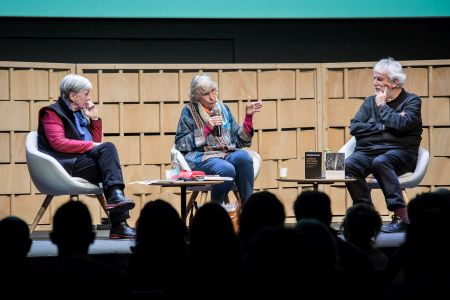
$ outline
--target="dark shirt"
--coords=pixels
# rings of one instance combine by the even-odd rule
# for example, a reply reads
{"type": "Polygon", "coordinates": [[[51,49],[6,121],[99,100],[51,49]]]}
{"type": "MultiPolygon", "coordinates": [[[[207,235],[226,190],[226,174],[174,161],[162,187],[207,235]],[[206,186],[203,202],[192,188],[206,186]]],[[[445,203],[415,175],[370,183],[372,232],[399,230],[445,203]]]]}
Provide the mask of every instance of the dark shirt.
{"type": "Polygon", "coordinates": [[[350,128],[350,132],[356,139],[356,151],[375,153],[393,149],[403,149],[418,150],[421,140],[422,127],[421,110],[421,100],[417,95],[406,92],[404,88],[397,98],[379,107],[376,106],[375,95],[368,97],[361,106],[355,116],[351,121],[350,128]]]}

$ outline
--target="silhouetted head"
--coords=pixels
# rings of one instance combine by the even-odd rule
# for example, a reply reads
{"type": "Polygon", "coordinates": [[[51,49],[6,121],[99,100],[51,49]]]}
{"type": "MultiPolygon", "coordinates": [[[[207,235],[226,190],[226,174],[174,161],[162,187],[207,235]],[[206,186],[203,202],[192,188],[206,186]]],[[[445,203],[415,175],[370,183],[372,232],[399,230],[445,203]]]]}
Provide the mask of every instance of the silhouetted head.
{"type": "Polygon", "coordinates": [[[5,218],[0,221],[0,231],[2,234],[2,245],[0,248],[0,255],[2,262],[4,259],[7,263],[10,262],[19,263],[24,261],[30,249],[32,242],[30,238],[30,234],[28,226],[23,220],[14,216],[10,216],[5,218]]]}
{"type": "Polygon", "coordinates": [[[294,212],[297,222],[304,218],[311,218],[316,219],[320,221],[327,226],[331,225],[332,216],[331,207],[331,203],[330,199],[328,195],[322,192],[316,191],[303,191],[297,198],[294,203],[294,212]]]}
{"type": "Polygon", "coordinates": [[[373,206],[365,203],[360,203],[354,205],[348,209],[342,225],[344,236],[348,241],[364,249],[370,246],[372,239],[376,238],[380,231],[382,225],[382,221],[380,216],[373,206]]]}
{"type": "Polygon", "coordinates": [[[190,244],[193,251],[193,255],[208,256],[214,256],[216,257],[221,254],[229,254],[230,248],[237,247],[237,240],[230,217],[225,209],[220,204],[209,202],[199,208],[193,219],[190,229],[190,244]]]}
{"type": "Polygon", "coordinates": [[[184,245],[186,237],[186,227],[175,209],[167,202],[160,199],[149,202],[144,206],[136,223],[136,251],[145,251],[161,249],[170,249],[170,247],[179,247],[184,245]]]}
{"type": "Polygon", "coordinates": [[[57,245],[58,249],[60,255],[87,255],[90,243],[91,245],[95,238],[95,232],[93,232],[91,216],[87,207],[85,204],[79,201],[68,201],[56,210],[53,220],[53,229],[50,235],[52,242],[57,245]]]}
{"type": "Polygon", "coordinates": [[[245,203],[244,203],[240,217],[240,229],[239,234],[241,238],[248,241],[255,236],[258,231],[265,227],[283,225],[285,220],[285,212],[284,207],[280,200],[273,194],[267,191],[253,193],[245,203]]]}
{"type": "Polygon", "coordinates": [[[408,213],[409,218],[411,223],[415,221],[419,216],[428,210],[439,209],[450,213],[450,191],[446,189],[439,189],[433,192],[423,193],[419,194],[409,202],[407,207],[408,213]]]}

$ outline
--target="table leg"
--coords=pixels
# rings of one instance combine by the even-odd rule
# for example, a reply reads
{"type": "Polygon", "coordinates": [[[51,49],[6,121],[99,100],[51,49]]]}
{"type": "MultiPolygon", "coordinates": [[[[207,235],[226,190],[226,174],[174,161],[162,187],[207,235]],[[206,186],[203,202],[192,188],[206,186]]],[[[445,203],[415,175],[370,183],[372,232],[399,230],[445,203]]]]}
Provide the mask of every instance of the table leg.
{"type": "Polygon", "coordinates": [[[318,191],[318,184],[319,183],[315,182],[313,184],[313,189],[314,191],[318,191]]]}
{"type": "Polygon", "coordinates": [[[185,186],[181,186],[181,218],[184,223],[185,225],[186,223],[186,199],[187,187],[185,186]]]}

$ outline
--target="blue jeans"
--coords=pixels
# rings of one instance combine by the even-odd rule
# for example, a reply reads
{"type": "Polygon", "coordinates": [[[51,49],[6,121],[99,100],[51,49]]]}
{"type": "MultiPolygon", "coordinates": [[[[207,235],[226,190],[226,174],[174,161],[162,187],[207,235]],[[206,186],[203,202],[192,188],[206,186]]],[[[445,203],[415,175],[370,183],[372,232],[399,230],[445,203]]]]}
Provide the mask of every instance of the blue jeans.
{"type": "Polygon", "coordinates": [[[357,179],[357,181],[345,183],[350,194],[354,204],[362,202],[368,203],[373,205],[370,193],[371,191],[370,185],[366,182],[365,178],[371,173],[373,174],[380,186],[384,195],[388,210],[395,211],[396,209],[405,207],[405,203],[402,196],[402,192],[398,177],[400,175],[414,171],[416,165],[418,154],[418,150],[407,150],[395,149],[389,150],[382,154],[372,154],[364,153],[359,151],[355,152],[345,160],[345,170],[347,175],[357,179]]]}
{"type": "Polygon", "coordinates": [[[245,150],[236,150],[238,151],[231,152],[225,157],[223,159],[219,158],[211,158],[201,163],[194,168],[194,170],[204,171],[206,174],[211,175],[216,174],[225,177],[230,177],[234,178],[234,181],[225,182],[222,184],[212,186],[212,192],[211,194],[212,202],[223,203],[227,194],[233,188],[234,182],[239,190],[239,194],[243,202],[248,199],[253,192],[254,178],[253,160],[245,150]]]}

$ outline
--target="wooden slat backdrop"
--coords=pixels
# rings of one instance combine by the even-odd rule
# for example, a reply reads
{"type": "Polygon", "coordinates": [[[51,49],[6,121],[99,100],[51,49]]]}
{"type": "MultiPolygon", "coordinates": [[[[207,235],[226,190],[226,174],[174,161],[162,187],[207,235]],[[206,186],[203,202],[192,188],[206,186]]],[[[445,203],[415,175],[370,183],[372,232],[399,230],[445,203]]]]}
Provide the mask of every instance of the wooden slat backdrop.
{"type": "MultiPolygon", "coordinates": [[[[162,178],[170,162],[170,151],[181,109],[187,101],[190,81],[197,73],[208,72],[219,83],[219,97],[228,104],[239,122],[243,121],[246,97],[264,100],[264,110],[255,116],[254,125],[256,130],[252,148],[261,154],[263,161],[260,174],[255,184],[255,190],[268,190],[278,195],[285,205],[289,223],[293,221],[292,203],[303,188],[291,183],[279,183],[275,180],[279,167],[288,167],[288,177],[302,177],[304,173],[304,152],[311,149],[320,151],[326,147],[336,151],[349,139],[349,122],[365,97],[373,93],[372,80],[372,68],[375,62],[320,64],[198,64],[157,65],[135,64],[70,64],[14,62],[0,62],[0,171],[3,175],[0,180],[0,218],[13,214],[31,222],[44,198],[35,188],[29,177],[25,159],[25,140],[27,132],[37,129],[37,111],[53,101],[59,96],[59,82],[65,74],[77,72],[89,78],[93,84],[92,96],[104,121],[104,140],[114,142],[118,148],[126,182],[143,179],[162,178]]],[[[403,61],[408,77],[404,88],[422,97],[424,129],[422,145],[430,150],[431,158],[428,172],[420,187],[406,191],[411,199],[417,193],[432,190],[439,186],[450,187],[450,151],[447,145],[450,138],[450,60],[430,61],[403,61]]],[[[137,218],[141,207],[148,201],[158,198],[166,199],[179,209],[179,189],[128,185],[125,192],[138,204],[132,212],[131,225],[137,218]]],[[[334,220],[340,220],[352,202],[343,184],[322,187],[332,197],[334,220]]],[[[56,197],[49,210],[44,216],[38,229],[48,229],[51,225],[51,217],[58,206],[69,197],[56,197]]],[[[96,200],[83,195],[81,199],[89,205],[95,223],[100,223],[100,218],[104,216],[96,200]]],[[[386,220],[388,216],[381,191],[375,190],[373,194],[375,204],[386,220]]]]}

